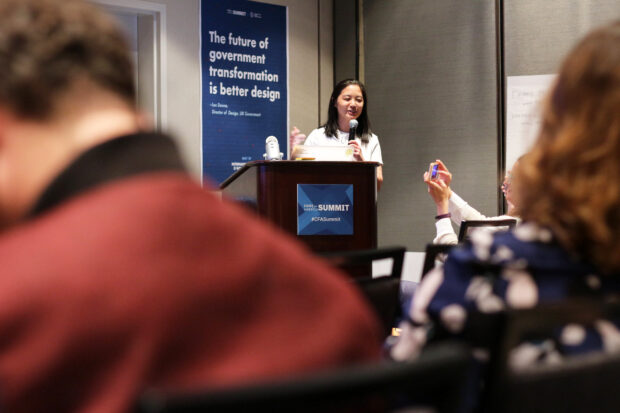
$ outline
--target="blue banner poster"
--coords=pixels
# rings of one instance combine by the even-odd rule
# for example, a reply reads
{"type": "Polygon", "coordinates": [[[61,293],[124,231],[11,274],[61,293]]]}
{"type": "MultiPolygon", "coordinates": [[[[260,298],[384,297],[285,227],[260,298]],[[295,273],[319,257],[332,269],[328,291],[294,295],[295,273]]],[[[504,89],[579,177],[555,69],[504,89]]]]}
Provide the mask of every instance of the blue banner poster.
{"type": "Polygon", "coordinates": [[[353,235],[353,184],[297,184],[298,221],[297,230],[297,235],[353,235]]]}
{"type": "MultiPolygon", "coordinates": [[[[282,143],[287,142],[288,130],[287,7],[242,0],[201,0],[202,163],[204,177],[219,184],[248,161],[263,159],[266,137],[273,135],[282,143]]],[[[285,144],[280,152],[286,152],[285,144]]]]}

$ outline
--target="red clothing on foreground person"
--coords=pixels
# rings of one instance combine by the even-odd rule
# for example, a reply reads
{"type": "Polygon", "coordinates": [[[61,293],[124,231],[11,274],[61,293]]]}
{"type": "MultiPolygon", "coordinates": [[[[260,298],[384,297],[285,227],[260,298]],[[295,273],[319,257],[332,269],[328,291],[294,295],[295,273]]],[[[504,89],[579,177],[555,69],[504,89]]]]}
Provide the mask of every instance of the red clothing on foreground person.
{"type": "Polygon", "coordinates": [[[195,183],[184,169],[173,140],[155,132],[147,117],[137,108],[132,59],[122,30],[114,20],[92,3],[80,0],[1,0],[0,5],[0,301],[0,412],[127,413],[141,393],[150,388],[166,390],[205,389],[286,376],[378,358],[380,345],[377,323],[352,286],[336,272],[308,254],[297,242],[231,204],[217,199],[195,183]]]}
{"type": "Polygon", "coordinates": [[[36,206],[34,216],[0,236],[0,259],[3,275],[0,279],[0,406],[8,412],[126,412],[141,392],[150,387],[173,389],[208,388],[289,375],[378,358],[380,343],[376,321],[345,278],[305,252],[298,242],[250,216],[238,207],[209,194],[179,169],[165,167],[175,162],[161,162],[174,154],[172,142],[159,134],[127,136],[106,142],[85,153],[52,182],[36,206]],[[140,153],[157,160],[151,162],[118,155],[140,153]]]}

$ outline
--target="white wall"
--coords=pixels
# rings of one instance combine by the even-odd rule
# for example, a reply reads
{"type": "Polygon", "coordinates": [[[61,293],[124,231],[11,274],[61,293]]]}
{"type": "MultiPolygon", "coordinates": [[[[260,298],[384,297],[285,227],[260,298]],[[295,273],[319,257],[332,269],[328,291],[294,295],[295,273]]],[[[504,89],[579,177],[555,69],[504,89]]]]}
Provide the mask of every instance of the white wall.
{"type": "MultiPolygon", "coordinates": [[[[333,85],[333,71],[332,0],[266,0],[263,2],[288,6],[289,24],[289,122],[308,132],[317,126],[327,113],[326,104],[333,85]],[[321,64],[319,67],[319,52],[321,56],[321,64]]],[[[150,0],[152,3],[166,4],[167,34],[167,114],[168,130],[177,140],[190,171],[198,178],[201,173],[200,94],[200,54],[199,0],[150,0]]],[[[287,137],[278,137],[282,143],[287,137]]]]}

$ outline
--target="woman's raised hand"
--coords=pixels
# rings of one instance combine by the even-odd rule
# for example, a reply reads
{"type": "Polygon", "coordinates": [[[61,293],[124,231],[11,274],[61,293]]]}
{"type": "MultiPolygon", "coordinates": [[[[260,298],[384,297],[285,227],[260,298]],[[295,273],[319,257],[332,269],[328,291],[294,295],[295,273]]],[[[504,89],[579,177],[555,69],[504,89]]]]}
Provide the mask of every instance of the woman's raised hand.
{"type": "Polygon", "coordinates": [[[299,129],[297,127],[293,127],[289,139],[289,146],[292,150],[295,145],[302,145],[306,139],[306,135],[301,133],[299,129]]]}
{"type": "Polygon", "coordinates": [[[449,187],[451,183],[452,178],[452,174],[450,173],[448,169],[445,165],[441,160],[437,159],[436,161],[438,165],[438,172],[439,180],[444,181],[445,185],[449,187]]]}
{"type": "Polygon", "coordinates": [[[423,179],[427,186],[429,194],[436,205],[438,215],[447,213],[449,210],[449,199],[451,195],[451,191],[449,184],[452,176],[443,163],[439,160],[436,160],[439,164],[438,171],[438,177],[434,179],[431,179],[428,171],[423,174],[423,179]]]}

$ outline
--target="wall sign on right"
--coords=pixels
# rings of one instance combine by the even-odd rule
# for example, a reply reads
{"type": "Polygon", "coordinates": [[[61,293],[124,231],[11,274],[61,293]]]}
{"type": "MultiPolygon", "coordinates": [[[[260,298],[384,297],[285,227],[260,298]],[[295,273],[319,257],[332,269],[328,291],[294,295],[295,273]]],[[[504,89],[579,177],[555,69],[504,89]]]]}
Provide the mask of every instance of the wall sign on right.
{"type": "Polygon", "coordinates": [[[517,159],[531,148],[537,137],[540,129],[542,108],[543,102],[556,77],[554,73],[545,75],[523,76],[508,76],[507,81],[506,104],[506,168],[510,170],[517,159]]]}

